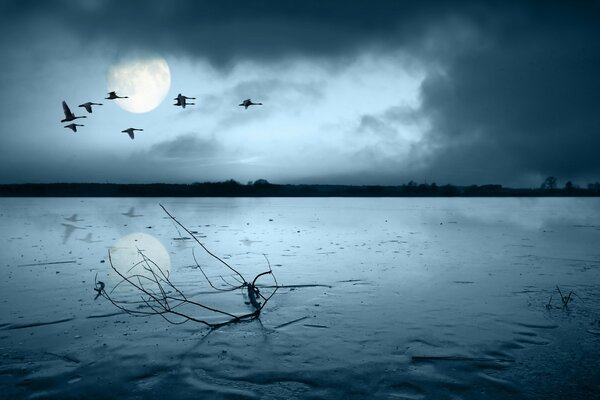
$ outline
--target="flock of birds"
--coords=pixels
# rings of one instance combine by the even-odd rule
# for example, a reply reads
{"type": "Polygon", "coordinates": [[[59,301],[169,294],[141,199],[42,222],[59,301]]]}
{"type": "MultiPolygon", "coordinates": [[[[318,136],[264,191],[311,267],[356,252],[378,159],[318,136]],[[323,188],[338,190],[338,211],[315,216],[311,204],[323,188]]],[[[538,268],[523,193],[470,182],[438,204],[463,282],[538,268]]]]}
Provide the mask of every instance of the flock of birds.
{"type": "MultiPolygon", "coordinates": [[[[73,224],[84,221],[84,219],[79,218],[78,214],[74,213],[69,217],[62,217],[70,223],[60,223],[64,227],[63,240],[63,244],[66,244],[69,239],[75,231],[80,230],[84,230],[87,228],[82,228],[73,224]]],[[[121,213],[121,214],[130,218],[142,217],[142,214],[136,214],[134,207],[130,207],[128,212],[121,213]]],[[[85,237],[81,238],[77,238],[77,240],[89,243],[93,243],[102,242],[99,240],[92,240],[92,233],[88,233],[85,237]]]]}
{"type": "MultiPolygon", "coordinates": [[[[82,127],[85,125],[72,122],[80,118],[86,118],[86,116],[76,116],[70,109],[64,100],[62,104],[65,117],[60,123],[71,122],[63,127],[70,129],[74,132],[77,132],[77,127],[82,127]]],[[[179,93],[175,100],[174,106],[179,106],[185,109],[187,105],[195,105],[195,103],[188,102],[188,100],[195,100],[195,97],[188,97],[179,93]]],[[[92,106],[102,106],[102,103],[88,102],[78,105],[84,109],[91,114],[93,110],[92,106]]],[[[123,133],[127,133],[132,140],[133,140],[135,136],[134,132],[139,131],[143,131],[143,129],[135,128],[130,127],[121,131],[123,133]]],[[[128,96],[118,96],[115,91],[110,91],[105,99],[110,100],[123,99],[127,99],[128,96]]],[[[246,110],[249,106],[256,105],[262,105],[262,103],[255,103],[250,100],[252,99],[245,99],[238,106],[243,106],[246,110]]]]}

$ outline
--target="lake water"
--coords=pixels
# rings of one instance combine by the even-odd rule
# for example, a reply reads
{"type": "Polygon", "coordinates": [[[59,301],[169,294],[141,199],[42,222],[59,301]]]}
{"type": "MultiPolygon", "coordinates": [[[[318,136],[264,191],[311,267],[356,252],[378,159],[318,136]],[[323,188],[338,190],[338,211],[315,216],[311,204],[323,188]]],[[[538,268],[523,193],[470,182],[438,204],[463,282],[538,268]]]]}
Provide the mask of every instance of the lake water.
{"type": "MultiPolygon", "coordinates": [[[[285,399],[352,398],[393,399],[600,398],[600,198],[208,198],[194,199],[166,198],[4,198],[0,200],[0,300],[0,386],[3,398],[178,398],[285,399]],[[208,276],[221,287],[236,283],[232,273],[215,262],[164,214],[161,203],[214,253],[224,258],[249,280],[267,268],[266,256],[281,287],[256,321],[229,325],[214,331],[194,322],[173,326],[160,317],[138,318],[122,313],[93,290],[96,276],[110,287],[116,283],[107,260],[109,249],[119,263],[128,263],[127,246],[140,247],[162,265],[179,288],[199,301],[235,312],[249,311],[242,290],[214,293],[193,261],[192,250],[208,276]],[[575,292],[568,307],[563,307],[556,286],[565,293],[575,292]]],[[[272,285],[267,276],[259,282],[272,285]]]]}

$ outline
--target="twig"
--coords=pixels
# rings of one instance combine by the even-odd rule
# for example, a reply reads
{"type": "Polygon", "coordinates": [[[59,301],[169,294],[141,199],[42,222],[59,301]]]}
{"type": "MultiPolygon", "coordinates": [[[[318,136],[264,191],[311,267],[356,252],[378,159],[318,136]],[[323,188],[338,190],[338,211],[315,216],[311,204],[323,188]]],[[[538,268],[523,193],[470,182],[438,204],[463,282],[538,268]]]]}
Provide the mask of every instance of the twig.
{"type": "Polygon", "coordinates": [[[579,298],[575,293],[571,291],[567,296],[564,296],[561,291],[558,285],[556,285],[556,287],[558,291],[561,298],[562,304],[563,302],[563,307],[568,307],[569,302],[573,301],[571,296],[574,294],[579,298]]]}
{"type": "Polygon", "coordinates": [[[73,261],[66,261],[46,262],[29,264],[22,264],[16,266],[20,267],[41,266],[51,265],[66,264],[76,263],[76,260],[71,260],[73,261]]]}
{"type": "Polygon", "coordinates": [[[177,220],[174,216],[170,214],[162,204],[159,204],[164,211],[172,220],[189,234],[208,254],[220,262],[235,273],[245,282],[244,277],[240,273],[219,257],[215,255],[206,248],[193,233],[177,220]]]}
{"type": "Polygon", "coordinates": [[[192,249],[192,255],[197,267],[201,272],[206,280],[212,288],[218,291],[231,291],[236,290],[242,287],[243,286],[234,286],[225,281],[221,276],[221,279],[228,284],[231,288],[227,289],[217,288],[208,277],[196,259],[194,249],[192,249]]]}
{"type": "Polygon", "coordinates": [[[253,310],[245,314],[235,314],[191,300],[170,280],[169,273],[165,271],[142,251],[138,248],[138,253],[142,259],[123,273],[114,265],[110,251],[108,253],[109,264],[112,270],[119,276],[120,280],[108,293],[104,283],[97,280],[97,273],[95,279],[95,289],[98,293],[96,297],[101,296],[109,301],[120,310],[130,315],[138,317],[146,317],[158,315],[171,324],[182,324],[189,321],[197,322],[205,325],[212,329],[216,329],[227,324],[252,320],[258,318],[262,310],[277,291],[279,287],[268,259],[263,253],[268,265],[268,270],[257,274],[251,282],[246,281],[242,274],[222,259],[211,252],[182,224],[161,205],[160,206],[175,223],[189,234],[203,250],[235,274],[231,277],[239,282],[238,286],[232,285],[221,276],[221,278],[230,288],[224,289],[215,286],[198,262],[192,250],[192,255],[196,265],[212,289],[216,291],[227,292],[238,289],[246,289],[253,310]],[[266,297],[260,292],[257,282],[260,278],[267,275],[272,276],[275,283],[273,291],[266,297]],[[130,287],[139,293],[139,300],[128,300],[115,297],[115,289],[121,286],[130,287]],[[199,309],[227,318],[219,322],[210,322],[205,319],[197,317],[187,310],[199,309]],[[139,274],[132,270],[139,266],[143,271],[139,274]]]}
{"type": "Polygon", "coordinates": [[[299,322],[308,318],[310,317],[308,316],[304,316],[285,323],[279,325],[274,327],[274,329],[278,329],[295,323],[299,322]]]}
{"type": "Polygon", "coordinates": [[[548,309],[552,308],[551,302],[553,297],[553,295],[551,295],[547,304],[546,303],[546,308],[548,309]]]}

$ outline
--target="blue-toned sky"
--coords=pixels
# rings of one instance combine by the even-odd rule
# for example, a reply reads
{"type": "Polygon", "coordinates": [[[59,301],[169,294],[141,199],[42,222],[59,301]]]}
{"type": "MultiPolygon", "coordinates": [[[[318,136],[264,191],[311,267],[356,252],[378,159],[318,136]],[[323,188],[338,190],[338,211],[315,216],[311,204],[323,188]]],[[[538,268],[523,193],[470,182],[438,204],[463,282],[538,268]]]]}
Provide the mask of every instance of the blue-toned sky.
{"type": "Polygon", "coordinates": [[[600,180],[600,3],[589,1],[538,1],[506,2],[454,1],[250,1],[61,1],[0,1],[0,183],[43,182],[190,182],[235,179],[242,182],[263,178],[276,183],[402,184],[410,180],[432,183],[477,184],[496,183],[521,187],[538,186],[547,175],[558,176],[560,186],[569,179],[581,185],[600,180]],[[160,56],[168,63],[172,82],[165,100],[155,109],[146,113],[131,113],[104,98],[109,88],[107,78],[110,68],[127,60],[160,56]],[[81,122],[85,125],[75,135],[61,124],[63,99],[77,115],[88,115],[77,105],[89,100],[105,103],[81,122]],[[179,93],[198,98],[188,109],[174,108],[172,99],[179,93]],[[245,110],[237,104],[247,97],[265,104],[245,110]],[[145,129],[132,140],[120,131],[130,126],[145,129]]]}

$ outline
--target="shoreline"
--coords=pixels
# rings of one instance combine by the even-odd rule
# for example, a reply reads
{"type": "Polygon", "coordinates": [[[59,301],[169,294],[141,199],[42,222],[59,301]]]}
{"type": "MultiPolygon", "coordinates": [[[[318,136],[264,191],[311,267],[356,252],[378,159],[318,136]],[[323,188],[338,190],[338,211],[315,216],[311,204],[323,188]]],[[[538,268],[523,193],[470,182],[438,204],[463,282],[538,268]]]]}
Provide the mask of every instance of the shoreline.
{"type": "Polygon", "coordinates": [[[0,184],[0,197],[600,197],[600,187],[582,188],[575,187],[558,189],[524,188],[511,188],[498,185],[476,185],[464,186],[408,183],[410,184],[395,186],[371,185],[359,185],[283,184],[273,184],[262,180],[254,183],[242,184],[232,180],[223,182],[211,182],[187,184],[169,184],[163,183],[141,184],[91,183],[44,183],[0,184]]]}

